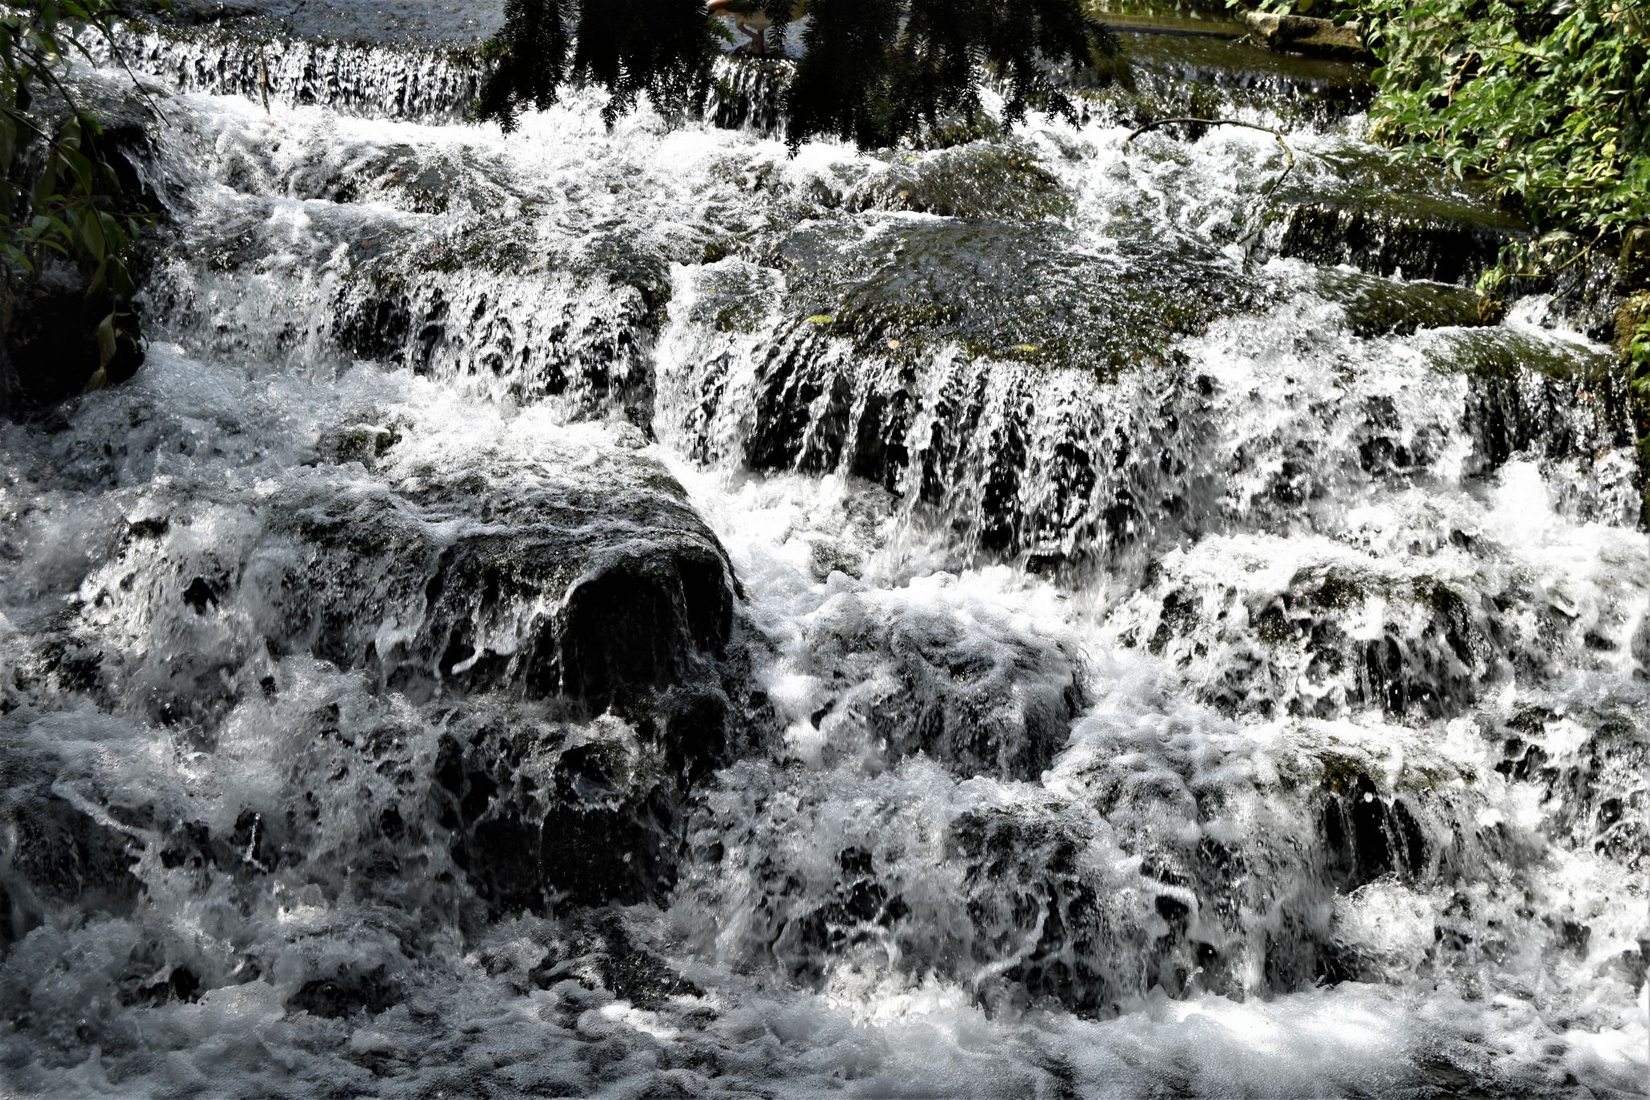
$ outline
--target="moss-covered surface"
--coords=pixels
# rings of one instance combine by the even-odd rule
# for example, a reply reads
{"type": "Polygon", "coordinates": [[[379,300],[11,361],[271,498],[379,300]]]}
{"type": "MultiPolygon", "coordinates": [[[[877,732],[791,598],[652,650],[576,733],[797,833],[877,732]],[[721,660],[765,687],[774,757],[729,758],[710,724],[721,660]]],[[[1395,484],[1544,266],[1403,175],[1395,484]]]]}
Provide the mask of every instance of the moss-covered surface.
{"type": "Polygon", "coordinates": [[[1337,268],[1324,268],[1313,271],[1317,290],[1325,298],[1343,307],[1349,329],[1359,337],[1412,333],[1420,329],[1475,326],[1481,323],[1477,295],[1465,288],[1445,283],[1399,281],[1337,268]]]}
{"type": "Polygon", "coordinates": [[[789,288],[783,308],[794,321],[849,340],[868,354],[957,344],[969,355],[1088,369],[1104,374],[1166,359],[1176,337],[1198,331],[1221,314],[1256,304],[1259,293],[1215,253],[1184,241],[1124,239],[1116,256],[1090,252],[1070,230],[1055,224],[984,221],[893,220],[869,236],[857,222],[804,224],[777,248],[768,261],[785,274],[789,288]]]}
{"type": "Polygon", "coordinates": [[[1605,352],[1580,344],[1569,344],[1512,328],[1496,327],[1443,331],[1431,335],[1431,344],[1437,351],[1431,360],[1438,369],[1453,373],[1463,373],[1475,378],[1514,380],[1534,375],[1566,383],[1580,383],[1592,388],[1607,386],[1613,372],[1611,357],[1605,352]]]}
{"type": "Polygon", "coordinates": [[[885,172],[877,175],[851,193],[847,205],[852,209],[874,208],[968,219],[1013,218],[1031,221],[1068,215],[1075,205],[1058,178],[1041,163],[1035,150],[1022,140],[980,141],[926,155],[910,155],[896,158],[885,172]]]}

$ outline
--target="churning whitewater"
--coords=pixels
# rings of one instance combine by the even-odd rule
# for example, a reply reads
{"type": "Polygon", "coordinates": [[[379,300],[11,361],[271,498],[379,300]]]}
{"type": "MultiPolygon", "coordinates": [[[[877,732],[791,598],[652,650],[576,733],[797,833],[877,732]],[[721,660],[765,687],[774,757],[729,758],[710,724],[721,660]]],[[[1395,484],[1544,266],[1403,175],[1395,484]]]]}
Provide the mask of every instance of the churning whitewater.
{"type": "Polygon", "coordinates": [[[788,153],[762,65],[729,61],[704,121],[670,123],[645,108],[606,130],[593,93],[526,117],[516,135],[460,121],[479,74],[466,9],[425,3],[386,27],[350,5],[298,6],[285,23],[126,29],[131,65],[78,74],[103,99],[154,121],[130,155],[166,216],[145,282],[150,357],[133,382],[0,432],[0,1089],[26,1097],[708,1097],[1639,1096],[1647,1077],[1646,807],[1650,581],[1624,397],[1581,323],[1533,297],[1487,328],[1458,279],[1519,229],[1473,195],[1367,145],[1356,84],[1331,67],[1271,72],[1261,56],[1193,37],[1137,44],[1135,73],[1085,90],[1081,124],[1043,120],[944,150],[869,154],[819,141],[788,153]],[[1269,200],[1286,155],[1269,134],[1229,127],[1130,131],[1196,95],[1203,109],[1280,128],[1297,163],[1269,200]]]}

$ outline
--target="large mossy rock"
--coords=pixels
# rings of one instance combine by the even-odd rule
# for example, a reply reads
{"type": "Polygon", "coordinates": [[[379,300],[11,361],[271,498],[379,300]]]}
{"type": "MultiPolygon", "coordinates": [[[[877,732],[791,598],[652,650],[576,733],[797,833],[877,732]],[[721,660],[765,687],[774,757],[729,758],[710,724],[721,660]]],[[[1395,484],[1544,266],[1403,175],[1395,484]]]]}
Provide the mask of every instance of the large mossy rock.
{"type": "Polygon", "coordinates": [[[224,694],[218,660],[192,674],[177,661],[157,661],[166,636],[221,630],[237,640],[217,651],[230,672],[264,645],[275,655],[306,651],[343,669],[367,669],[383,688],[417,699],[495,691],[523,700],[562,700],[584,714],[648,707],[655,696],[696,679],[720,659],[732,631],[734,586],[727,558],[671,476],[654,460],[626,446],[597,447],[583,468],[522,460],[485,448],[453,458],[458,467],[398,460],[401,434],[417,429],[362,425],[328,434],[320,443],[341,465],[322,464],[265,502],[254,525],[241,524],[232,537],[202,545],[188,527],[173,522],[158,535],[128,539],[120,559],[104,572],[94,621],[149,626],[150,636],[133,638],[131,659],[157,677],[151,697],[193,707],[224,694]]]}
{"type": "MultiPolygon", "coordinates": [[[[1027,361],[1046,367],[1079,367],[1102,375],[1167,359],[1170,342],[1251,301],[1253,293],[1213,249],[1188,240],[1122,235],[1111,251],[1101,251],[1058,223],[969,219],[891,220],[868,231],[857,222],[817,222],[801,226],[773,251],[771,262],[788,280],[783,313],[825,335],[847,339],[865,353],[933,351],[956,345],[971,357],[1027,361]]],[[[896,188],[901,182],[897,174],[882,185],[896,188]]]]}

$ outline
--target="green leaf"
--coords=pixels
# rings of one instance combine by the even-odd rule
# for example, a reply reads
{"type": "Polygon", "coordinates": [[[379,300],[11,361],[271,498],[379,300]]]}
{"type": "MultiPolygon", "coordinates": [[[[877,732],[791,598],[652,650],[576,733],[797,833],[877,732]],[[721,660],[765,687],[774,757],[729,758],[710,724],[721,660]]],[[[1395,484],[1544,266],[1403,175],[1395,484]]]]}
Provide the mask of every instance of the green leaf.
{"type": "Polygon", "coordinates": [[[81,213],[80,221],[81,237],[87,254],[95,263],[102,264],[105,259],[107,241],[102,218],[96,210],[86,210],[81,213]]]}
{"type": "Polygon", "coordinates": [[[118,345],[115,328],[115,314],[111,312],[102,318],[95,330],[95,337],[98,349],[99,363],[97,371],[93,376],[96,386],[90,381],[87,385],[87,391],[98,388],[107,383],[105,369],[116,355],[118,345]],[[99,381],[100,375],[104,379],[99,381]]]}

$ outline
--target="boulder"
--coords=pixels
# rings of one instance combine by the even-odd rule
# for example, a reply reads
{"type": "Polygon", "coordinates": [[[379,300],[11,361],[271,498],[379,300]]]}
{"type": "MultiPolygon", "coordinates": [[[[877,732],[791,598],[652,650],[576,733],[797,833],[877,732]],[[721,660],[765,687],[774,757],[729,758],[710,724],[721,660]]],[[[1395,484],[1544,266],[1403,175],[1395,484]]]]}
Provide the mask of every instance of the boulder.
{"type": "Polygon", "coordinates": [[[1242,18],[1254,37],[1273,50],[1321,58],[1348,60],[1374,60],[1356,26],[1337,24],[1330,20],[1313,17],[1262,12],[1247,12],[1242,18]]]}
{"type": "MultiPolygon", "coordinates": [[[[89,913],[126,911],[143,890],[132,869],[138,855],[133,840],[110,822],[54,792],[49,781],[10,786],[0,803],[0,948],[11,945],[35,927],[59,913],[69,913],[78,919],[89,913]]],[[[7,781],[17,778],[15,762],[7,762],[2,771],[7,781]]]]}

